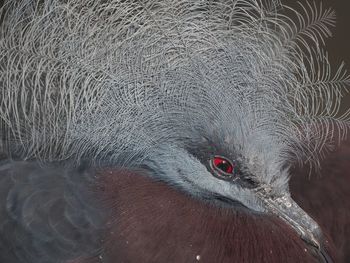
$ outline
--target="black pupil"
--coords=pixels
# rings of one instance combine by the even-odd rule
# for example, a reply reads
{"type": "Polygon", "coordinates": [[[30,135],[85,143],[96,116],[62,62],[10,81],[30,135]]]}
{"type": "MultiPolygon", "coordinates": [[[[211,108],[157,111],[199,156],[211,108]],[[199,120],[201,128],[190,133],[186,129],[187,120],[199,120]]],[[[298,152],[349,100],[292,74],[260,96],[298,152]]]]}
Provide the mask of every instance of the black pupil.
{"type": "Polygon", "coordinates": [[[217,163],[217,168],[218,168],[223,171],[226,172],[228,172],[230,169],[230,164],[228,162],[224,161],[220,162],[218,165],[217,163]]]}

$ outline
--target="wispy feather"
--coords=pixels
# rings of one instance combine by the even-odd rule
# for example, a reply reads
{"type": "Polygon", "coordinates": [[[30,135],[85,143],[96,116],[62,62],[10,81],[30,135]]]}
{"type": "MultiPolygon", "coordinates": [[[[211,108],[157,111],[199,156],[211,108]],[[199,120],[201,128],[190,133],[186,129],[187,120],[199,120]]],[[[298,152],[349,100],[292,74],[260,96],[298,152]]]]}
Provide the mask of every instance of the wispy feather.
{"type": "Polygon", "coordinates": [[[280,5],[275,1],[262,2],[251,0],[190,1],[186,0],[123,1],[111,0],[90,1],[72,0],[30,1],[7,1],[2,10],[3,21],[0,32],[1,135],[6,145],[2,151],[26,158],[38,158],[44,160],[72,159],[78,161],[82,158],[97,162],[101,160],[124,165],[139,162],[160,145],[166,143],[180,146],[196,142],[202,138],[216,136],[231,137],[237,151],[264,151],[281,166],[292,160],[310,161],[315,165],[326,148],[333,145],[335,132],[344,137],[349,124],[349,111],[339,117],[339,107],[342,95],[350,81],[343,64],[332,74],[326,53],[322,51],[325,38],[331,35],[330,30],[335,20],[334,11],[311,4],[300,5],[301,12],[280,5]],[[278,13],[287,9],[292,12],[290,17],[278,13]]]}
{"type": "Polygon", "coordinates": [[[330,28],[335,26],[336,16],[334,10],[330,8],[324,9],[321,1],[319,9],[314,1],[312,4],[308,2],[304,5],[299,2],[301,12],[287,6],[283,7],[291,13],[292,13],[290,17],[281,15],[285,20],[286,25],[289,25],[285,28],[288,32],[286,34],[286,40],[290,42],[297,42],[307,49],[311,46],[307,41],[311,41],[317,43],[320,41],[323,45],[325,44],[324,39],[332,36],[330,28]]]}

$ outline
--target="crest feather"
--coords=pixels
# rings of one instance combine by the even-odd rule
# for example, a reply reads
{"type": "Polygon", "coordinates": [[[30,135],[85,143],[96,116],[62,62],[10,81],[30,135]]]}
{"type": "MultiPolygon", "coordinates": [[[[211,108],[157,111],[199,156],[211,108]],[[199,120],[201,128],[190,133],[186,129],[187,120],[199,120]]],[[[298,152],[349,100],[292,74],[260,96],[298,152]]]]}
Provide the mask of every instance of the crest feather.
{"type": "Polygon", "coordinates": [[[335,21],[334,11],[308,3],[300,6],[300,12],[282,5],[277,1],[231,0],[212,1],[164,0],[145,1],[89,0],[54,0],[36,1],[7,1],[2,10],[2,23],[0,31],[0,121],[4,152],[26,158],[37,158],[45,161],[86,158],[97,162],[101,160],[127,165],[141,160],[158,145],[168,143],[181,146],[199,141],[204,137],[219,135],[223,138],[230,136],[239,150],[248,149],[250,140],[255,137],[257,151],[266,152],[281,165],[292,157],[298,161],[310,161],[317,166],[319,157],[334,143],[335,132],[343,139],[349,126],[350,111],[339,114],[341,98],[350,80],[343,63],[333,74],[324,47],[324,38],[330,37],[335,21]]]}

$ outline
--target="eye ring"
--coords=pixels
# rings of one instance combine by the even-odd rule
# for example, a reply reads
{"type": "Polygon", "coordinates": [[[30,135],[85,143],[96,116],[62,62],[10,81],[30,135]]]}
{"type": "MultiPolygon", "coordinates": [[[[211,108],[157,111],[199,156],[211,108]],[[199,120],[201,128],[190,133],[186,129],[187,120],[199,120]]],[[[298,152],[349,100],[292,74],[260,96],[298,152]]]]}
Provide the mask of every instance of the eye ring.
{"type": "Polygon", "coordinates": [[[211,169],[213,170],[215,174],[218,178],[227,180],[230,179],[234,178],[236,175],[236,165],[232,162],[226,158],[222,156],[218,155],[214,155],[209,161],[211,169]]]}

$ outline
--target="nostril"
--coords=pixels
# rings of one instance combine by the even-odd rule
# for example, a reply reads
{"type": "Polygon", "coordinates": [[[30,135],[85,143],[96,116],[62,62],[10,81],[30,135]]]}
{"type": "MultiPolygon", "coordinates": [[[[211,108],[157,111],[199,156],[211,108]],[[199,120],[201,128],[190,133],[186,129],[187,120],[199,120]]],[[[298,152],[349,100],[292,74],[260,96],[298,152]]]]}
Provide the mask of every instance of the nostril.
{"type": "Polygon", "coordinates": [[[257,188],[259,185],[259,183],[250,177],[244,179],[245,183],[247,183],[250,189],[251,188],[257,188]]]}

